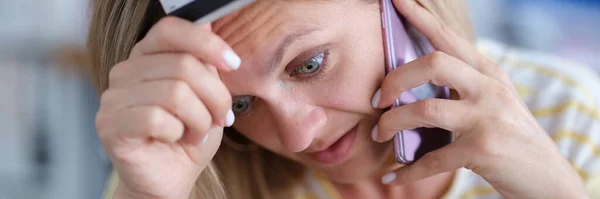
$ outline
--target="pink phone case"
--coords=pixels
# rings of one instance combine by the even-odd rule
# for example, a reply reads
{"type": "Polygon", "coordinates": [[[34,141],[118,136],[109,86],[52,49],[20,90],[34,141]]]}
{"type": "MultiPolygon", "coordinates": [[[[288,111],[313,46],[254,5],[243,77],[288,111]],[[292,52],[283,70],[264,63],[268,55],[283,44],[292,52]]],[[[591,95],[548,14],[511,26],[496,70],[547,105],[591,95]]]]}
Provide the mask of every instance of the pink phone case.
{"type": "MultiPolygon", "coordinates": [[[[409,25],[396,10],[393,4],[392,0],[380,0],[381,8],[383,33],[386,63],[386,75],[395,69],[425,54],[433,51],[432,45],[419,33],[412,29],[413,35],[409,35],[407,28],[409,25]],[[420,46],[415,46],[414,42],[418,42],[420,46]]],[[[420,129],[408,130],[397,133],[394,138],[394,149],[396,160],[400,163],[405,164],[409,164],[417,160],[425,154],[440,148],[452,142],[452,133],[443,129],[435,128],[418,128],[420,129]]],[[[448,99],[450,95],[450,90],[444,87],[440,87],[430,84],[426,84],[405,92],[397,99],[392,108],[415,102],[422,99],[429,98],[443,98],[448,99]]]]}

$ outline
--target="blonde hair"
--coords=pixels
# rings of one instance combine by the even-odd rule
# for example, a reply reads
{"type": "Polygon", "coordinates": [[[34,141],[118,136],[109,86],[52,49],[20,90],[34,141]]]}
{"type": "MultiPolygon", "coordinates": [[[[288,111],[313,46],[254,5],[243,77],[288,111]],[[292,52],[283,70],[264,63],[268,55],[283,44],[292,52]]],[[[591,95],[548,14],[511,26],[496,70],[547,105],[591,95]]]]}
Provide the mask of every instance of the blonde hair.
{"type": "MultiPolygon", "coordinates": [[[[200,175],[189,198],[292,198],[296,187],[301,183],[304,168],[300,165],[263,149],[259,149],[251,151],[238,151],[226,145],[222,144],[212,162],[200,175]]],[[[93,7],[93,13],[88,43],[88,48],[92,63],[91,71],[96,86],[99,92],[105,91],[108,87],[108,74],[112,67],[118,63],[127,59],[133,46],[144,36],[151,26],[164,16],[158,1],[142,0],[138,1],[122,0],[95,0],[93,7]]],[[[235,133],[235,129],[226,129],[227,132],[235,133]]]]}

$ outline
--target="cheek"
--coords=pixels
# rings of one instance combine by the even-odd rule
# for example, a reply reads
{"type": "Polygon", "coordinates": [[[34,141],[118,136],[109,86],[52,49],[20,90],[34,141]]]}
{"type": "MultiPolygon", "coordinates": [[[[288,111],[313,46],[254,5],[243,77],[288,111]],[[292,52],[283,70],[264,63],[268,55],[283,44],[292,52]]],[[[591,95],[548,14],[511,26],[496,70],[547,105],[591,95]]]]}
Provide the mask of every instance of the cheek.
{"type": "Polygon", "coordinates": [[[379,87],[384,77],[385,68],[382,49],[378,48],[374,41],[369,42],[353,43],[357,48],[351,48],[340,60],[336,76],[334,81],[324,85],[327,89],[325,93],[338,104],[342,104],[346,107],[351,106],[350,110],[362,113],[372,112],[371,101],[372,97],[379,87]]]}
{"type": "Polygon", "coordinates": [[[237,121],[235,126],[240,132],[244,136],[249,139],[253,142],[263,147],[268,149],[272,149],[279,142],[277,136],[275,136],[275,125],[270,115],[263,112],[264,111],[257,112],[254,112],[250,115],[245,116],[237,121]]]}
{"type": "Polygon", "coordinates": [[[343,71],[340,75],[343,79],[339,84],[344,87],[337,90],[347,93],[348,97],[352,97],[357,103],[368,106],[367,108],[371,109],[371,101],[372,95],[376,92],[384,78],[385,72],[385,63],[383,45],[383,39],[380,20],[376,14],[375,17],[370,16],[370,13],[363,13],[363,17],[359,19],[360,23],[364,25],[359,28],[356,27],[352,30],[348,28],[345,32],[347,33],[345,43],[348,43],[346,55],[342,60],[343,71]]]}

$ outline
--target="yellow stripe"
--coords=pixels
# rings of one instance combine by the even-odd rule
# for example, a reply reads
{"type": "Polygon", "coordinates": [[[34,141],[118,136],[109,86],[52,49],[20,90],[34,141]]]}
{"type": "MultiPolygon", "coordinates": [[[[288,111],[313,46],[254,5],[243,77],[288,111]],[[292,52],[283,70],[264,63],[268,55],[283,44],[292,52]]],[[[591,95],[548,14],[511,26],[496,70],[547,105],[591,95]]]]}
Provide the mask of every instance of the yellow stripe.
{"type": "Polygon", "coordinates": [[[572,163],[571,164],[571,165],[573,168],[580,176],[584,182],[585,183],[587,183],[589,179],[589,174],[586,173],[588,172],[583,171],[580,167],[572,163]]]}
{"type": "MultiPolygon", "coordinates": [[[[591,150],[595,157],[596,156],[600,156],[600,150],[599,146],[587,136],[583,134],[576,133],[571,131],[562,131],[557,134],[552,136],[553,140],[558,143],[560,141],[570,139],[574,140],[578,142],[583,146],[589,150],[591,150]]],[[[589,175],[578,166],[571,163],[573,167],[586,182],[589,178],[589,175]]]]}
{"type": "Polygon", "coordinates": [[[596,173],[593,175],[591,175],[587,183],[586,182],[587,186],[588,190],[589,190],[592,197],[590,198],[600,198],[600,175],[597,175],[600,173],[596,173]]]}
{"type": "Polygon", "coordinates": [[[318,182],[324,190],[328,196],[328,198],[335,199],[340,199],[342,198],[339,194],[335,188],[325,176],[321,174],[317,173],[315,176],[318,182]]]}
{"type": "Polygon", "coordinates": [[[521,97],[526,97],[530,96],[532,92],[530,88],[525,86],[519,85],[515,85],[515,87],[517,91],[521,97]]]}
{"type": "Polygon", "coordinates": [[[583,134],[577,133],[570,131],[562,131],[552,136],[552,139],[557,143],[564,140],[571,139],[576,141],[587,148],[593,152],[594,156],[600,156],[600,149],[594,141],[593,141],[587,136],[583,134]]]}
{"type": "Polygon", "coordinates": [[[492,187],[477,187],[465,192],[464,192],[462,196],[459,198],[464,199],[470,199],[479,196],[487,195],[495,192],[495,189],[492,187]]]}
{"type": "Polygon", "coordinates": [[[592,107],[596,109],[594,99],[590,93],[580,84],[576,81],[565,75],[553,70],[539,66],[535,64],[522,62],[517,60],[507,59],[506,61],[507,65],[517,68],[524,68],[529,69],[534,71],[560,80],[566,84],[573,87],[577,89],[584,94],[586,99],[586,103],[594,106],[592,107]]]}
{"type": "Polygon", "coordinates": [[[592,118],[596,120],[600,121],[600,113],[593,108],[586,107],[586,106],[576,101],[569,101],[554,107],[533,110],[532,113],[534,117],[547,117],[559,114],[564,112],[567,110],[571,109],[575,109],[580,112],[588,115],[592,118]]]}

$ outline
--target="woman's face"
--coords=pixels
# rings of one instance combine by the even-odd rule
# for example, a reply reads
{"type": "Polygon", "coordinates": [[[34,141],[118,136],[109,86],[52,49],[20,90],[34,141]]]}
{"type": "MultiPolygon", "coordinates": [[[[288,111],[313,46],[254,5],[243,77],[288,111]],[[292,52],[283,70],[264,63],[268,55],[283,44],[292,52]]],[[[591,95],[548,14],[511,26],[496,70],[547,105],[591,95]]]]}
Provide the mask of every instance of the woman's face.
{"type": "Polygon", "coordinates": [[[220,74],[234,98],[233,108],[236,113],[235,128],[252,141],[265,148],[323,173],[336,182],[348,183],[371,175],[389,158],[390,144],[376,144],[371,138],[371,131],[382,113],[372,108],[371,99],[384,76],[384,63],[379,5],[361,0],[327,1],[305,0],[287,1],[259,1],[239,12],[226,17],[213,25],[213,30],[227,41],[242,58],[243,64],[238,71],[220,74]]]}

